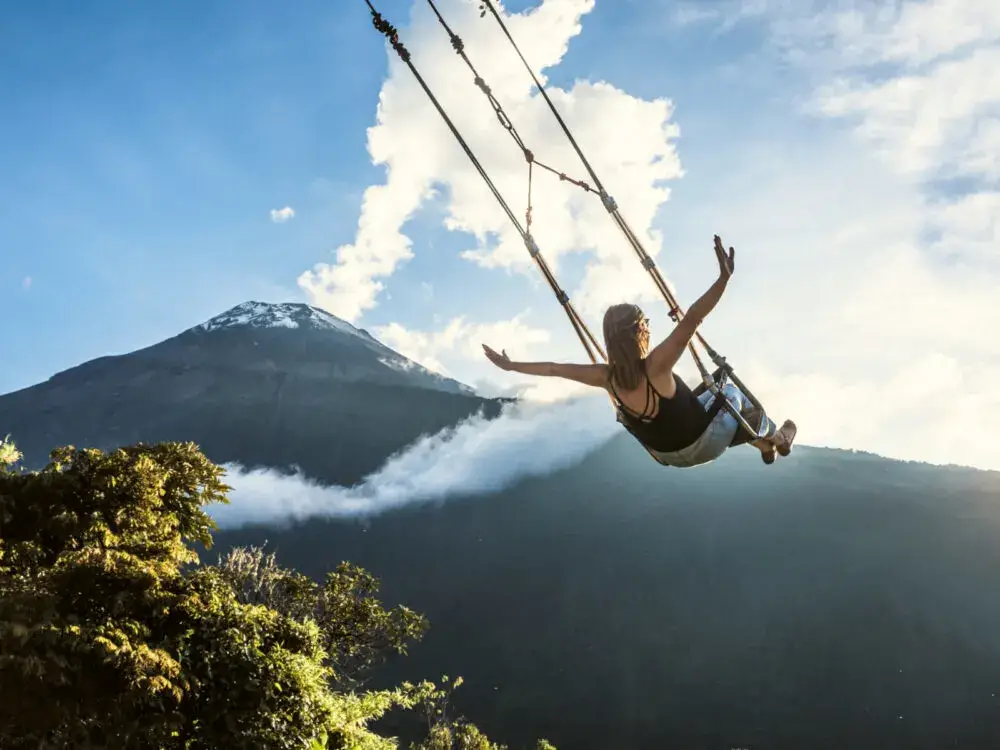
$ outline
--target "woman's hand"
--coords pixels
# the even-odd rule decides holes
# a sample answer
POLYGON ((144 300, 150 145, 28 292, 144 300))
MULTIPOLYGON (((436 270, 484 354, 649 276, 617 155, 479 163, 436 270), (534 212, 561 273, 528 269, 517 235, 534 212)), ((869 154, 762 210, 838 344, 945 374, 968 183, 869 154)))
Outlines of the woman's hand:
POLYGON ((727 254, 719 236, 715 235, 714 239, 715 247, 715 252, 720 268, 720 279, 728 281, 734 272, 735 255, 735 251, 731 246, 727 254))
POLYGON ((502 353, 498 353, 483 343, 482 347, 487 358, 495 365, 501 369, 507 371, 512 370, 512 363, 504 349, 502 353))

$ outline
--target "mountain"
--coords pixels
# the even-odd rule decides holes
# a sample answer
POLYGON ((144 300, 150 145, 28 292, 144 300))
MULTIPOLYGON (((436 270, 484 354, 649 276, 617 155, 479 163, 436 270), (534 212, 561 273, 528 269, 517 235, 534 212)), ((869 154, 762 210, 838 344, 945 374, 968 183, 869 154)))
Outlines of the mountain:
MULTIPOLYGON (((596 748, 929 749, 1000 747, 1000 504, 1000 474, 887 460, 867 454, 798 447, 791 457, 765 467, 752 448, 733 449, 719 462, 690 471, 663 469, 624 433, 571 467, 519 482, 502 492, 401 509, 363 522, 319 519, 277 527, 259 526, 219 532, 207 562, 234 544, 267 544, 283 563, 319 579, 342 560, 356 561, 380 577, 386 603, 404 603, 428 616, 432 628, 407 657, 388 663, 374 686, 460 673, 466 680, 454 704, 492 737, 518 749, 543 736, 564 750, 596 748)), ((351 325, 306 306, 247 303, 149 349, 87 363, 27 389, 0 397, 0 434, 10 433, 35 464, 58 444, 105 447, 141 440, 195 440, 214 461, 278 467, 296 466, 320 482, 351 484, 420 435, 444 428, 480 410, 495 415, 501 406, 412 364, 351 325)), ((407 738, 413 728, 390 716, 384 732, 407 738)), ((496 460, 517 463, 509 449, 496 460)))
POLYGON ((163 360, 176 358, 180 351, 176 348, 178 344, 184 347, 183 362, 189 365, 207 360, 205 353, 234 355, 243 365, 265 368, 279 365, 292 368, 302 376, 341 381, 423 388, 467 395, 475 395, 470 387, 432 372, 380 343, 368 333, 326 312, 308 305, 291 303, 273 304, 251 301, 239 305, 180 335, 171 347, 158 346, 144 351, 155 352, 163 360), (254 348, 247 348, 248 339, 254 348))
MULTIPOLYGON (((443 504, 413 506, 359 523, 317 519, 288 526, 224 530, 216 536, 217 549, 265 542, 282 563, 319 578, 343 559, 360 564, 381 578, 386 601, 404 603, 429 617, 430 631, 405 657, 388 664, 375 687, 449 674, 466 678, 453 704, 493 738, 523 749, 539 736, 567 749, 642 748, 801 750, 938 750, 946 747, 995 750, 1000 742, 1000 474, 887 460, 866 454, 801 447, 774 466, 764 466, 752 448, 737 449, 712 465, 689 471, 667 470, 655 464, 624 434, 576 465, 489 496, 456 497, 443 504)), ((391 718, 381 731, 410 740, 414 725, 391 718)))
POLYGON ((295 463, 310 475, 328 482, 351 484, 379 466, 385 458, 424 434, 434 433, 477 412, 498 414, 500 401, 478 398, 469 387, 431 372, 375 340, 371 335, 324 311, 304 304, 272 304, 250 301, 237 306, 174 337, 132 353, 98 358, 57 374, 45 382, 0 397, 0 427, 16 439, 29 465, 43 464, 51 447, 68 444, 106 449, 139 441, 192 440, 216 463, 238 461, 250 466, 284 467, 295 463))

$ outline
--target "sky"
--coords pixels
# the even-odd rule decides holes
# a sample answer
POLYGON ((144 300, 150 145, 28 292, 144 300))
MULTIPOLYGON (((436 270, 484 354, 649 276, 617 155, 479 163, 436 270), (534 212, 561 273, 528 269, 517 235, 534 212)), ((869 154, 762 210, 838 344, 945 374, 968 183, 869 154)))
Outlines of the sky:
MULTIPOLYGON (((372 26, 364 1, 302 1, 288 8, 260 2, 66 3, 14 3, 0 28, 0 332, 5 344, 0 393, 25 387, 83 361, 156 343, 245 300, 310 302, 358 325, 407 356, 490 394, 516 392, 549 401, 577 393, 568 383, 500 373, 481 356, 481 342, 521 359, 582 361, 583 349, 503 212, 413 77, 372 26)), ((686 307, 715 280, 714 233, 736 248, 736 273, 702 333, 727 358, 777 419, 794 418, 801 443, 865 450, 896 458, 1000 469, 995 433, 1000 420, 1000 19, 983 0, 697 0, 512 0, 501 6, 513 35, 624 215, 686 307)), ((532 229, 546 259, 596 334, 606 305, 624 300, 644 305, 656 334, 670 332, 666 308, 597 198, 549 175, 535 174, 532 229)), ((528 167, 423 0, 380 0, 375 6, 398 27, 416 65, 519 218, 524 213, 528 167)), ((477 0, 435 0, 536 158, 580 179, 585 171, 494 20, 479 17, 477 0)))

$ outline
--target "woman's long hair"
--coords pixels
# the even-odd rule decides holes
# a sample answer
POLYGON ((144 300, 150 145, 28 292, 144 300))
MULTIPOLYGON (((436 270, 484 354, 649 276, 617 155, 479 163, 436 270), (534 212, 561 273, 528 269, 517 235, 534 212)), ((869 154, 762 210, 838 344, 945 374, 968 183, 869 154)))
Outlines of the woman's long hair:
POLYGON ((633 390, 639 387, 642 382, 644 374, 644 359, 647 353, 649 338, 646 318, 642 310, 636 305, 625 303, 610 306, 604 315, 603 330, 611 380, 616 385, 625 390, 633 390))

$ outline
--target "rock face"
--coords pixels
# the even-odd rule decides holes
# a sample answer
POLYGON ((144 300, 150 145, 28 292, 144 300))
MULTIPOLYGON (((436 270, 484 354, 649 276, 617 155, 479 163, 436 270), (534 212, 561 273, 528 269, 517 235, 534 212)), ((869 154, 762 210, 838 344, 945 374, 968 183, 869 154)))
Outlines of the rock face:
POLYGON ((353 483, 422 434, 435 432, 483 409, 491 416, 499 411, 499 401, 478 398, 468 386, 428 371, 345 321, 308 305, 246 302, 160 343, 125 355, 101 357, 55 375, 47 381, 0 397, 0 432, 10 433, 24 452, 28 466, 40 465, 53 447, 66 444, 107 449, 140 441, 193 440, 216 462, 238 461, 251 466, 298 467, 326 482, 353 483))

